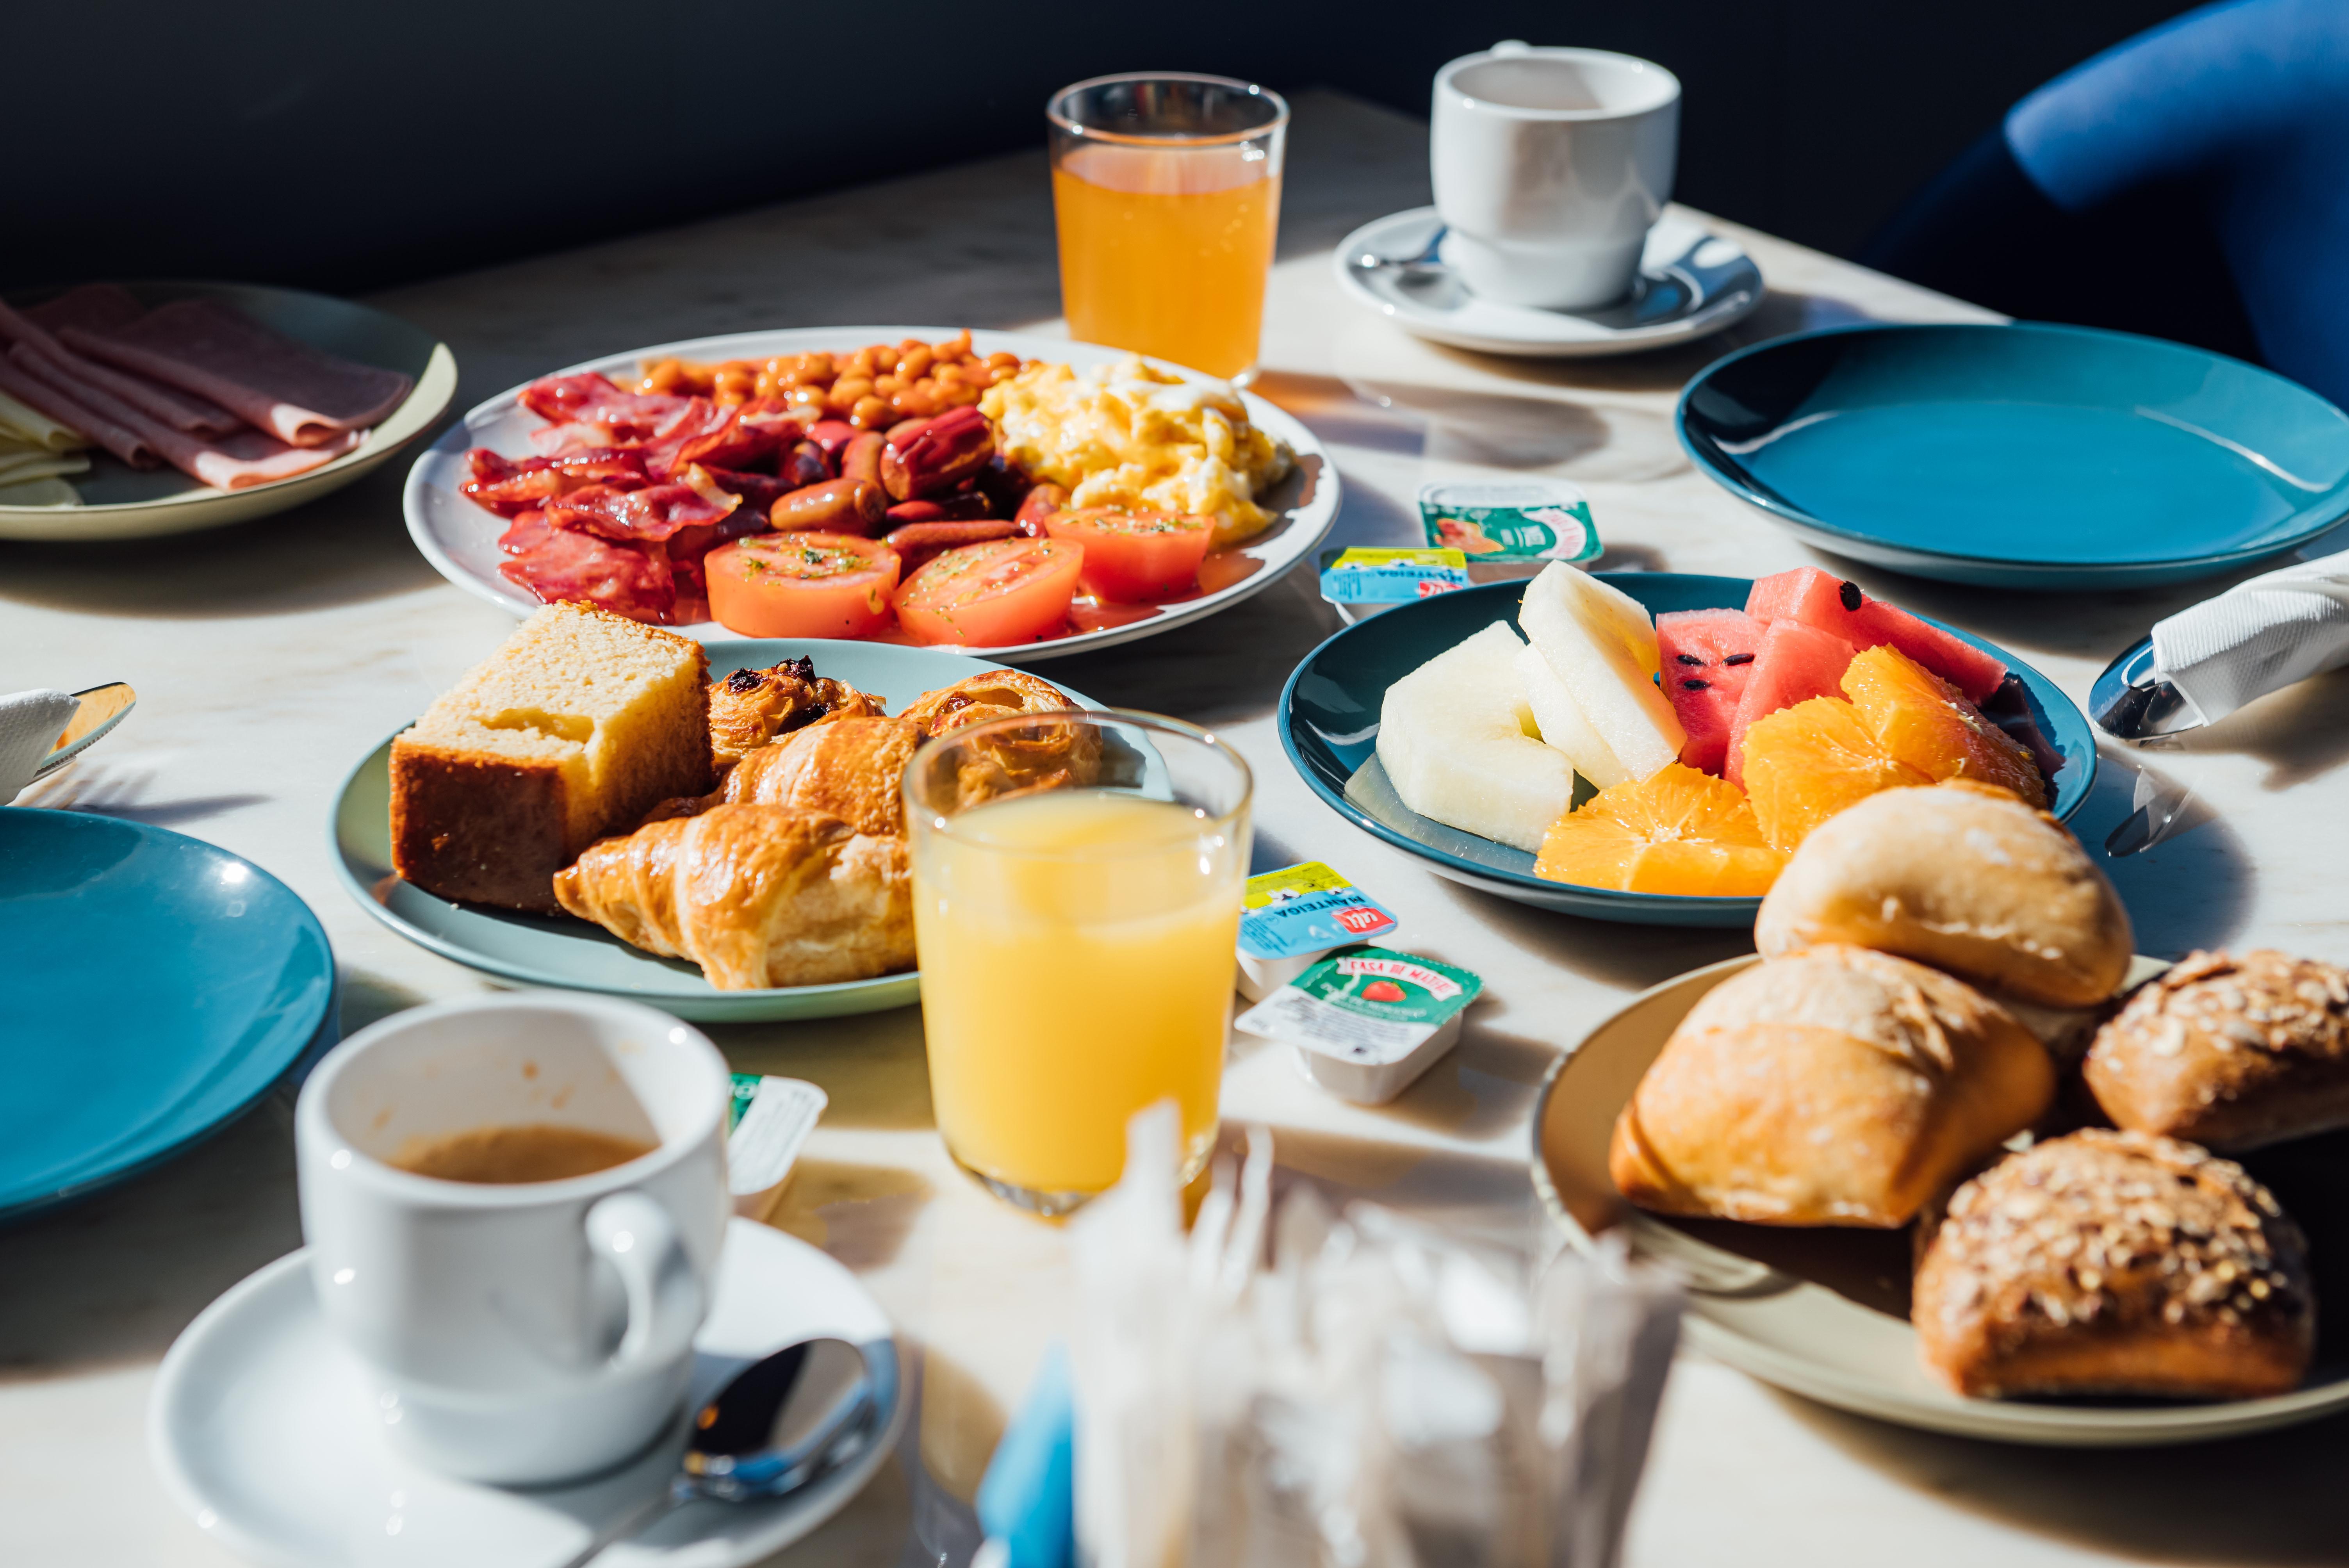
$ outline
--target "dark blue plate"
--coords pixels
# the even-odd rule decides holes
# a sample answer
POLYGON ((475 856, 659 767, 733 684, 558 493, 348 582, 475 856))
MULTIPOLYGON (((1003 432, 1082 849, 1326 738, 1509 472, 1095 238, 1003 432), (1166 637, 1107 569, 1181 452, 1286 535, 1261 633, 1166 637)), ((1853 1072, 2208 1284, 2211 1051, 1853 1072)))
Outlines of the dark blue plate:
POLYGON ((2234 359, 2156 339, 2066 325, 2015 324, 1846 326, 1779 338, 1724 357, 1691 381, 1676 411, 1681 444, 1711 477, 1819 549, 1921 576, 2040 591, 2139 586, 2193 579, 2296 547, 2349 516, 2349 415, 2296 383, 2234 359))
MULTIPOLYGON (((1317 647, 1295 670, 1282 696, 1278 722, 1285 751, 1310 788, 1344 818, 1381 839, 1422 859, 1442 876, 1525 903, 1621 923, 1735 928, 1752 923, 1761 901, 1754 897, 1697 897, 1620 892, 1546 881, 1533 876, 1533 854, 1422 818, 1402 803, 1375 759, 1375 746, 1383 696, 1392 683, 1497 620, 1516 627, 1523 582, 1505 582, 1459 591, 1397 607, 1343 630, 1317 647)), ((2052 778, 2054 814, 2066 819, 2085 800, 2097 767, 2094 734, 2085 717, 2053 683, 2002 648, 1957 628, 1931 622, 2002 659, 2022 680, 2033 720, 2064 763, 2052 778)), ((1655 613, 1744 605, 1752 581, 1683 573, 1604 573, 1602 578, 1655 613)))
POLYGON ((0 808, 0 944, 9 978, 0 1049, 0 1216, 15 1216, 117 1182, 181 1151, 235 1119, 297 1065, 315 1060, 336 1038, 334 959, 324 929, 301 900, 268 873, 224 850, 158 828, 72 811, 0 808))

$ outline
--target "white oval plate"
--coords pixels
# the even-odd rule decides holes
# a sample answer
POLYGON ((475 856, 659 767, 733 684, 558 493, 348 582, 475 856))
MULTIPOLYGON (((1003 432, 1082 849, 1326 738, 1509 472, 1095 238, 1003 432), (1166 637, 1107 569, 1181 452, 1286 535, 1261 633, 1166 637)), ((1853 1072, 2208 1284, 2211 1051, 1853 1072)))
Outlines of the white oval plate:
MULTIPOLYGON (((150 306, 194 296, 220 299, 279 332, 332 354, 410 374, 417 383, 409 396, 351 452, 307 473, 236 490, 210 488, 170 467, 134 471, 98 448, 90 449, 91 470, 67 479, 84 498, 84 505, 65 507, 0 507, 0 538, 66 542, 91 542, 154 537, 212 528, 284 511, 345 486, 388 461, 441 416, 457 391, 458 369, 451 351, 423 330, 388 314, 331 296, 259 285, 136 281, 123 285, 150 306)), ((29 291, 11 301, 20 304, 35 297, 29 291)))
MULTIPOLYGON (((403 500, 409 531, 422 554, 451 583, 520 616, 539 608, 539 600, 498 574, 504 558, 497 542, 509 522, 465 498, 459 488, 470 476, 464 453, 481 445, 512 458, 533 455, 527 434, 543 422, 519 405, 517 387, 480 404, 419 457, 410 472, 403 500)), ((955 650, 1027 664, 1143 638, 1213 614, 1264 589, 1309 556, 1332 525, 1340 505, 1340 480, 1319 444, 1303 423, 1259 397, 1240 394, 1250 420, 1297 453, 1297 470, 1264 500, 1278 519, 1242 547, 1242 553, 1260 563, 1247 577, 1217 592, 1162 608, 1149 619, 1041 644, 955 650)), ((876 325, 790 329, 728 335, 629 350, 550 373, 633 376, 641 361, 672 356, 706 362, 823 350, 849 350, 870 344, 949 338, 959 330, 933 326, 876 325)), ((1001 352, 1085 367, 1125 358, 1125 351, 1034 335, 973 330, 973 346, 981 355, 1001 352)), ((704 640, 738 635, 713 621, 673 628, 704 640)), ((1181 366, 1152 362, 1191 381, 1215 379, 1181 366)))
POLYGON ((1475 297, 1439 262, 1405 277, 1393 269, 1358 265, 1362 257, 1398 259, 1420 255, 1442 225, 1434 207, 1391 214, 1350 232, 1333 253, 1332 263, 1342 292, 1417 336, 1455 346, 1497 355, 1550 357, 1591 357, 1636 353, 1692 341, 1728 326, 1757 307, 1765 291, 1760 271, 1742 247, 1677 211, 1669 212, 1651 229, 1643 253, 1639 287, 1631 301, 1580 313, 1505 304, 1475 297))
MULTIPOLYGON (((566 1486, 513 1490, 450 1479, 419 1466, 387 1442, 368 1373, 331 1335, 317 1312, 305 1251, 295 1251, 236 1284, 198 1315, 166 1355, 149 1405, 148 1449, 167 1491, 209 1537, 250 1562, 307 1568, 414 1563, 440 1568, 502 1568, 561 1563, 583 1548, 605 1522, 627 1513, 667 1483, 684 1448, 684 1424, 624 1468, 566 1486)), ((824 1334, 867 1345, 894 1338, 888 1317, 851 1272, 816 1247, 744 1218, 731 1219, 718 1266, 712 1309, 697 1336, 691 1400, 705 1400, 744 1366, 792 1342, 824 1334)), ((760 1562, 812 1531, 853 1499, 892 1452, 907 1408, 901 1376, 881 1437, 844 1469, 787 1498, 739 1505, 699 1500, 670 1512, 596 1560, 609 1568, 734 1568, 760 1562)))
MULTIPOLYGON (((1636 1251, 1665 1264, 1689 1281, 1686 1334, 1695 1346, 1761 1380, 1839 1408, 1918 1429, 2028 1444, 2071 1447, 2140 1447, 2202 1441, 2295 1425, 2349 1408, 2349 1371, 2337 1348, 2322 1344, 2307 1385, 2280 1397, 2197 1404, 2145 1400, 1991 1400, 1953 1395, 1924 1371, 1905 1307, 1911 1233, 1738 1225, 1728 1222, 1670 1221, 1628 1208, 1608 1176, 1607 1152, 1613 1122, 1674 1028, 1705 993, 1759 959, 1749 954, 1695 970, 1645 991, 1600 1024, 1551 1071, 1534 1112, 1532 1168, 1535 1186, 1573 1244, 1587 1248, 1594 1233, 1622 1223, 1636 1251)), ((2140 957, 2133 981, 2164 966, 2140 957)))

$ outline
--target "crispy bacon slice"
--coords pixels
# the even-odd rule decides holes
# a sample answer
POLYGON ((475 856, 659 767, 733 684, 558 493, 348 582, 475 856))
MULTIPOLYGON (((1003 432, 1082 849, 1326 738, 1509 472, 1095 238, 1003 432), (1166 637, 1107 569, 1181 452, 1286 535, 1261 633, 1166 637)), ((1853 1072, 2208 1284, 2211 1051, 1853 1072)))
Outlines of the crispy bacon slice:
POLYGON ((662 428, 678 417, 692 399, 679 395, 631 393, 599 374, 583 374, 543 377, 527 386, 518 397, 522 405, 554 425, 577 422, 606 426, 622 440, 645 440, 662 433, 662 428))
POLYGON ((668 483, 627 491, 606 486, 588 486, 558 498, 547 509, 549 521, 558 529, 594 532, 610 539, 650 542, 665 542, 686 526, 714 524, 740 508, 740 498, 720 490, 712 491, 724 504, 684 484, 668 483))
POLYGON ((509 518, 585 487, 596 484, 621 490, 641 488, 647 483, 636 453, 615 449, 595 449, 561 458, 538 457, 512 460, 486 449, 474 449, 467 454, 473 478, 459 486, 463 494, 489 510, 509 518))
POLYGON ((654 624, 668 624, 677 603, 676 583, 665 552, 659 543, 638 549, 580 531, 546 527, 542 514, 525 514, 510 529, 503 542, 515 556, 500 566, 501 574, 547 603, 580 602, 654 624))

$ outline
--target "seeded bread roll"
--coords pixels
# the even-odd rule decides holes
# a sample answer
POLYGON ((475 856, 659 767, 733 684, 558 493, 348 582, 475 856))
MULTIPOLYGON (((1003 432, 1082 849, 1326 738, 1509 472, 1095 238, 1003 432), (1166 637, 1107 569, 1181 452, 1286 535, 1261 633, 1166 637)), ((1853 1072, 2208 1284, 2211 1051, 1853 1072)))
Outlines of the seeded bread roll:
POLYGON ((1830 818, 1805 840, 1764 902, 1754 932, 1758 950, 1772 956, 1825 944, 1850 944, 1914 958, 2029 1001, 2058 1006, 2088 1006, 2112 996, 2127 973, 2134 941, 2127 912, 2107 879, 2060 823, 2002 789, 1953 780, 1934 788, 1889 790, 1866 799, 1830 818))
POLYGON ((2119 1014, 2100 1029, 2085 1060, 2083 1076, 2099 1105, 2117 1126, 2198 1142, 2215 1149, 2240 1150, 2349 1124, 2349 975, 2335 966, 2260 949, 2239 955, 2198 951, 2134 994, 2119 1014))
POLYGON ((1773 1224, 1897 1228, 2043 1114, 2054 1094, 2054 1070, 2042 1045, 2011 1016, 1960 981, 1913 962, 1857 948, 1829 945, 1760 964, 1715 986, 1682 1020, 1617 1119, 1608 1157, 1610 1177, 1627 1200, 1650 1211, 1773 1224))
POLYGON ((1958 1189, 1928 1247, 1914 1284, 1912 1317, 1925 1367, 1960 1394, 1980 1397, 2098 1394, 2221 1399, 2281 1395, 2301 1383, 2313 1349, 2315 1309, 2302 1234, 2267 1191, 2234 1164, 2186 1143, 2131 1131, 2085 1130, 2016 1154, 1958 1189))

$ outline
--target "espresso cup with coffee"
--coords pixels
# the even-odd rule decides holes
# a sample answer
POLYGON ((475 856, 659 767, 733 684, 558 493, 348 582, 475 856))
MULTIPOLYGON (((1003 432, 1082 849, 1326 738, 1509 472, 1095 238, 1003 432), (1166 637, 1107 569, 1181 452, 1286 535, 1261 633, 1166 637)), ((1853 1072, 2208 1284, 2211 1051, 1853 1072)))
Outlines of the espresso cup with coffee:
POLYGON ((1472 292, 1497 303, 1559 309, 1592 308, 1621 300, 1632 287, 1647 234, 1671 195, 1677 152, 1680 85, 1671 71, 1634 57, 1593 49, 1536 47, 1510 41, 1448 63, 1435 77, 1432 125, 1432 171, 1437 208, 1448 232, 1441 254, 1472 292))
POLYGON ((722 1145, 730 1080, 724 1058, 699 1032, 647 1006, 605 998, 523 994, 421 1006, 371 1026, 328 1055, 306 1082, 296 1108, 297 1174, 311 1272, 326 1323, 373 1377, 378 1414, 392 1440, 430 1468, 470 1480, 527 1485, 585 1476, 626 1460, 661 1434, 681 1407, 730 1209, 722 1145))

